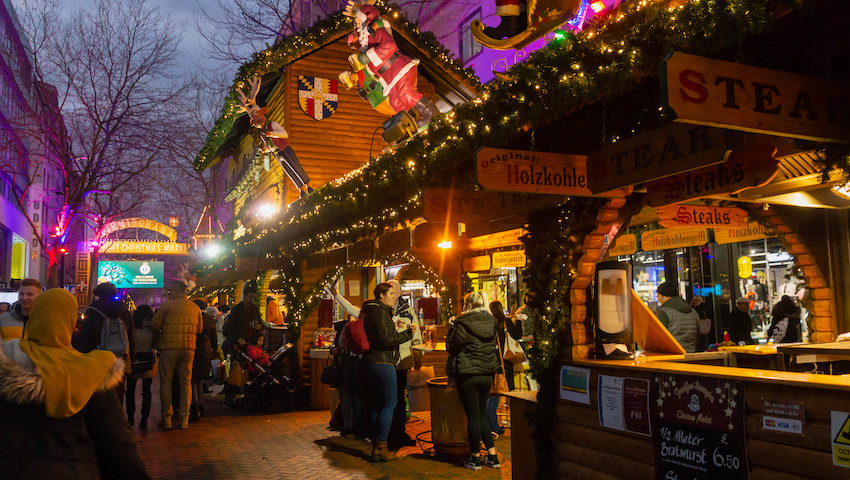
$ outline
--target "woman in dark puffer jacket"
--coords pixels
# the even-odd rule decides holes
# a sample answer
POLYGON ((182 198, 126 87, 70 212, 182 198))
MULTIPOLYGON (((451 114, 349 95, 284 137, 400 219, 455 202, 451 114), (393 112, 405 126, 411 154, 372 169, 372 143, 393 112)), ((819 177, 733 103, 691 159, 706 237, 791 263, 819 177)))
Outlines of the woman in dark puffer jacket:
POLYGON ((463 466, 473 470, 480 470, 483 465, 498 469, 500 465, 486 414, 486 407, 495 373, 500 370, 497 343, 497 319, 487 311, 485 298, 479 292, 472 292, 465 297, 463 307, 464 313, 455 319, 454 324, 447 335, 447 348, 449 355, 447 372, 457 385, 461 401, 467 418, 469 443, 472 456, 463 466), (488 453, 487 459, 482 462, 480 455, 480 442, 483 441, 488 453))
POLYGON ((396 456, 386 447, 394 409, 397 403, 397 380, 395 366, 399 361, 399 345, 412 339, 414 324, 408 325, 408 329, 397 333, 393 319, 394 307, 400 292, 387 283, 379 283, 374 290, 375 298, 364 303, 361 309, 361 314, 364 322, 363 326, 371 347, 361 358, 361 367, 372 398, 370 415, 373 447, 372 458, 373 462, 395 460, 396 456))

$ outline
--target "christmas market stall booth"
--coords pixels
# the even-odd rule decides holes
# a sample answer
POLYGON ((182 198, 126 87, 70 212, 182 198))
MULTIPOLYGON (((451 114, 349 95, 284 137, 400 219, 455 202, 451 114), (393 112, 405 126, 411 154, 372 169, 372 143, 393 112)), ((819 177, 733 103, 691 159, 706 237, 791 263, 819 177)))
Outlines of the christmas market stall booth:
MULTIPOLYGON (((389 169, 373 159, 383 151, 391 152, 412 136, 428 128, 430 120, 475 97, 479 83, 471 73, 459 66, 429 33, 422 32, 395 7, 377 7, 360 5, 365 23, 352 20, 353 11, 339 12, 299 33, 285 36, 241 67, 215 125, 195 163, 199 170, 211 168, 226 179, 227 201, 232 202, 233 214, 224 239, 215 247, 204 249, 209 255, 198 276, 204 292, 231 292, 228 303, 239 303, 244 285, 257 286, 259 307, 264 319, 280 318, 280 331, 272 331, 271 346, 291 340, 298 350, 298 377, 303 385, 312 384, 312 408, 329 408, 326 387, 317 382, 321 369, 310 365, 324 365, 333 331, 332 321, 344 315, 322 291, 329 285, 337 285, 340 294, 359 308, 378 282, 388 279, 379 255, 395 276, 412 244, 408 222, 416 219, 406 213, 415 206, 418 191, 413 181, 425 160, 421 154, 389 169), (364 52, 358 48, 365 40, 376 46, 364 52)), ((412 269, 421 282, 405 292, 411 298, 438 296, 445 284, 435 276, 426 286, 428 267, 412 269)), ((436 320, 436 302, 425 301, 423 305, 436 320)))
MULTIPOLYGON (((689 45, 658 56, 657 72, 643 76, 627 90, 543 125, 534 125, 536 149, 586 154, 588 186, 595 196, 572 196, 559 206, 529 214, 522 239, 528 264, 523 273, 536 334, 528 356, 541 389, 535 396, 517 392, 511 406, 513 424, 519 413, 533 416, 536 461, 528 464, 514 425, 512 445, 513 478, 820 478, 842 478, 850 475, 850 344, 834 340, 850 328, 847 315, 848 230, 847 175, 849 120, 844 106, 850 96, 850 76, 844 65, 827 73, 811 57, 820 42, 782 40, 792 31, 799 39, 837 31, 848 6, 839 2, 810 2, 808 10, 795 10, 790 2, 747 3, 749 22, 762 13, 772 28, 762 32, 750 22, 747 33, 727 49, 705 50, 695 46, 728 28, 731 13, 712 12, 709 2, 682 2, 658 12, 625 3, 623 18, 582 33, 573 50, 590 36, 616 48, 636 49, 634 41, 614 34, 622 27, 641 32, 646 18, 673 30, 689 25, 689 45), (664 297, 703 298, 708 314, 704 333, 674 337, 655 316, 661 311, 656 291, 664 283, 664 297), (783 294, 801 307, 802 321, 790 344, 791 330, 768 328, 770 313, 783 294), (748 312, 750 346, 724 345, 724 333, 731 331, 731 314, 742 297, 748 312), (596 197, 613 189, 627 189, 627 195, 596 197)), ((826 65, 843 65, 849 57, 846 45, 831 49, 826 65)), ((531 168, 508 158, 504 163, 510 178, 526 169, 531 183, 531 168)), ((545 183, 552 166, 534 168, 545 183)))
MULTIPOLYGON (((235 238, 224 254, 203 268, 212 282, 280 276, 290 323, 317 330, 323 288, 341 277, 346 297, 361 287, 361 302, 372 284, 395 274, 387 266, 408 263, 441 299, 440 321, 457 312, 457 298, 475 288, 517 304, 524 301, 534 333, 526 352, 540 391, 511 393, 513 478, 839 478, 846 475, 849 401, 844 349, 832 342, 848 328, 848 200, 841 196, 848 170, 848 44, 840 22, 850 14, 846 2, 831 0, 720 1, 625 1, 611 16, 577 34, 560 37, 477 92, 475 98, 431 119, 427 128, 375 156, 367 151, 356 170, 340 174, 263 223, 240 205, 235 238), (731 306, 738 297, 758 296, 755 280, 764 286, 765 304, 775 300, 785 274, 797 279, 793 289, 807 312, 807 343, 689 353, 656 319, 653 288, 661 280, 672 282, 687 301, 697 293, 709 300, 712 317, 706 343, 722 341, 731 306), (535 201, 516 211, 494 212, 485 207, 494 192, 534 196, 535 201), (480 206, 475 217, 425 201, 444 195, 436 188, 480 206), (523 251, 526 265, 513 272, 494 272, 495 255, 523 251), (511 273, 517 277, 516 300, 512 300, 511 273), (453 249, 436 246, 451 240, 453 249)), ((247 92, 253 74, 244 69, 236 88, 247 92)), ((236 93, 225 108, 225 124, 235 118, 236 93)), ((212 151, 199 156, 200 167, 213 160, 212 151)), ((394 7, 381 7, 384 15, 395 19, 394 7)), ((303 355, 313 338, 302 334, 303 355)), ((252 188, 255 201, 266 189, 252 188)))

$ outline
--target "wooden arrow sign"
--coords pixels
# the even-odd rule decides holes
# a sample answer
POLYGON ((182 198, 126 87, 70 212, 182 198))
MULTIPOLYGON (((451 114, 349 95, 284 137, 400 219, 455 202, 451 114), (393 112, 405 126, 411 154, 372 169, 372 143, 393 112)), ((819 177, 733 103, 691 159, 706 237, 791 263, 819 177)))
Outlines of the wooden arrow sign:
POLYGON ((732 151, 724 163, 687 172, 660 179, 646 184, 647 192, 642 201, 644 205, 655 207, 679 203, 688 200, 724 194, 736 193, 746 189, 761 186, 770 182, 778 172, 779 161, 772 156, 776 153, 776 147, 769 145, 761 145, 732 151))
POLYGON ((719 228, 739 228, 747 225, 747 212, 740 208, 691 205, 670 205, 658 209, 659 225, 668 228, 687 228, 696 227, 719 228))

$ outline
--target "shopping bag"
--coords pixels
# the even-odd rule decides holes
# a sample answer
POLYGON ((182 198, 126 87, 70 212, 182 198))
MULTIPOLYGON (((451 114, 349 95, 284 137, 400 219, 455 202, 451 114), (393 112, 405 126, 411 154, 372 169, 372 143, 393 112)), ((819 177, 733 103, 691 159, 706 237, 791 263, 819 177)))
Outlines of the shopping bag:
POLYGON ((506 333, 506 340, 504 350, 504 360, 509 362, 515 365, 523 363, 526 359, 525 353, 518 341, 506 333))
POLYGON ((230 373, 227 383, 232 386, 240 387, 245 385, 249 381, 249 376, 248 369, 244 367, 238 362, 232 362, 230 373))

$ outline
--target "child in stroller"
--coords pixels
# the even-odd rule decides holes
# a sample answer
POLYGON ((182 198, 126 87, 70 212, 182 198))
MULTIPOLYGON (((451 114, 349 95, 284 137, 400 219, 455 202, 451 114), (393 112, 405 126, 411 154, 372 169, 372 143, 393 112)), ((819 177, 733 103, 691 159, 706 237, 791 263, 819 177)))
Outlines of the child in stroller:
POLYGON ((292 343, 287 343, 271 355, 265 354, 260 346, 250 345, 244 351, 240 352, 240 362, 247 363, 251 378, 243 388, 241 396, 237 397, 235 401, 235 408, 251 412, 276 400, 282 400, 285 411, 291 411, 293 404, 293 400, 296 387, 294 383, 284 372, 284 364, 295 350, 292 343))

